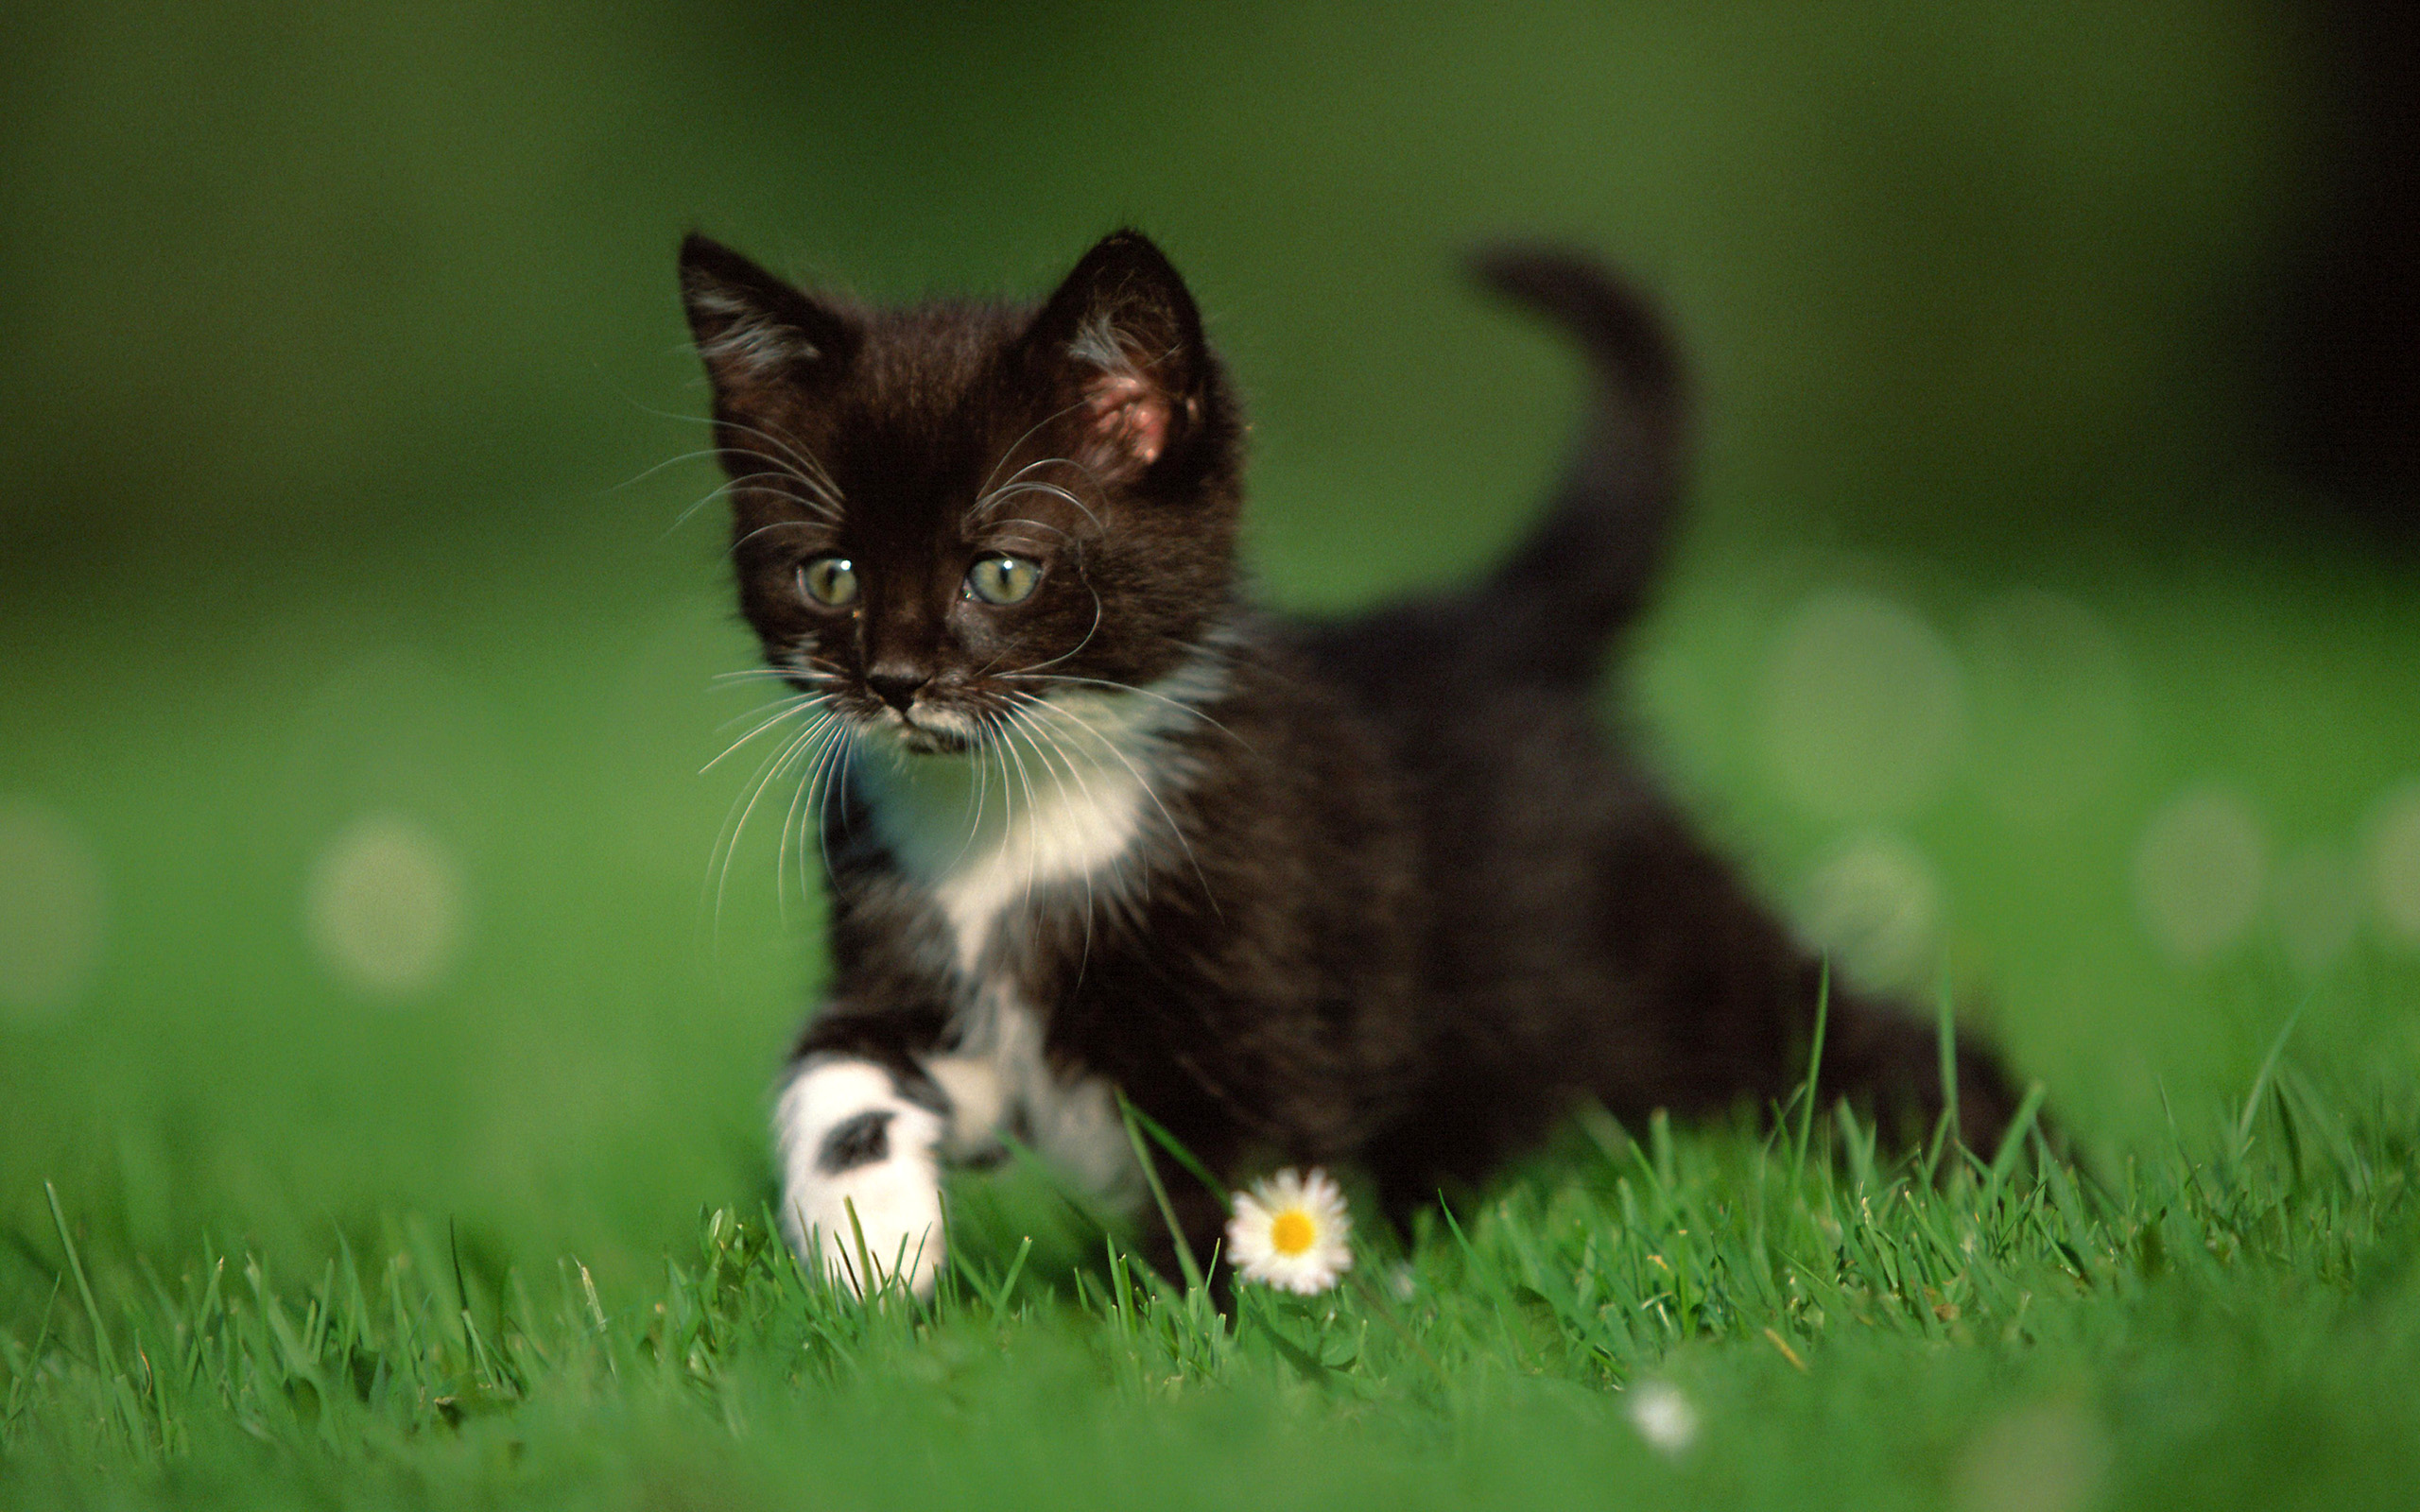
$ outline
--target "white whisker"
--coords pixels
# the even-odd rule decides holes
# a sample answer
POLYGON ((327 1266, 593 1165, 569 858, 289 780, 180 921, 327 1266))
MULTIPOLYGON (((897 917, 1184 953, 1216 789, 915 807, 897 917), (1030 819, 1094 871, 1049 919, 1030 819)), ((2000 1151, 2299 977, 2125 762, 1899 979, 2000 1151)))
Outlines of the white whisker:
POLYGON ((745 828, 768 786, 838 717, 834 711, 822 711, 793 738, 776 750, 763 766, 748 791, 744 806, 738 806, 737 819, 728 822, 728 834, 718 845, 720 855, 715 888, 715 919, 718 929, 727 889, 730 868, 745 828))
POLYGON ((821 703, 828 701, 830 696, 823 694, 800 694, 788 698, 781 700, 774 706, 778 710, 740 737, 700 768, 700 776, 711 770, 734 752, 765 732, 821 703))
POLYGON ((1250 750, 1251 746, 1227 727, 1202 710, 1191 704, 1137 685, 1108 679, 1027 669, 1022 671, 994 674, 1003 679, 1030 679, 1100 687, 1152 699, 1169 708, 1209 724, 1250 750))
MULTIPOLYGON (((1025 718, 1011 705, 1008 712, 1028 730, 1033 736, 1047 740, 1069 776, 1073 777, 1083 795, 1086 806, 1096 812, 1103 811, 1104 807, 1068 752, 1058 739, 1025 718)), ((1088 963, 1096 902, 1092 868, 1086 868, 1081 873, 1085 895, 1083 916, 1085 936, 1083 952, 1080 959, 1080 972, 1082 963, 1088 963)), ((1053 781, 1059 791, 1063 806, 1065 801, 1065 783, 1054 774, 1053 781)), ((1043 759, 1048 771, 1047 762, 1038 743, 1035 747, 1037 759, 1043 759)))
MULTIPOLYGON (((1052 422, 1085 406, 1089 402, 1088 397, 1080 399, 1037 421, 1003 451, 977 492, 979 499, 989 491, 999 471, 1025 442, 1052 422)), ((1029 464, 1011 478, 1020 477, 1037 464, 1029 464)))
POLYGON ((1061 663, 1080 654, 1091 642, 1101 627, 1105 614, 1105 605, 1095 589, 1096 617, 1084 635, 1073 647, 1058 656, 1022 669, 1016 674, 1003 674, 1003 676, 1031 675, 1045 668, 1061 663))
POLYGON ((1215 914, 1221 911, 1184 833, 1140 767, 1116 744, 1073 712, 1029 694, 1011 693, 1011 696, 1034 709, 1074 722, 1127 768, 1139 787, 1160 814, 1195 873, 1215 914))

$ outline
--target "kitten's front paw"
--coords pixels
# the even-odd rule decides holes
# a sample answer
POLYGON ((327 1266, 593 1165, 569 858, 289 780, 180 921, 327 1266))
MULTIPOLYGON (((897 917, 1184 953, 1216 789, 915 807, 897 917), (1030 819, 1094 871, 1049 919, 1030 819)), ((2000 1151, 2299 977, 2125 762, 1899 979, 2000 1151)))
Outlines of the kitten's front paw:
POLYGON ((865 1060, 823 1059, 800 1063, 776 1103, 775 1125, 783 1169, 783 1222, 801 1262, 860 1295, 899 1279, 918 1297, 929 1297, 945 1254, 936 1147, 943 1131, 941 1116, 901 1095, 889 1071, 865 1060))

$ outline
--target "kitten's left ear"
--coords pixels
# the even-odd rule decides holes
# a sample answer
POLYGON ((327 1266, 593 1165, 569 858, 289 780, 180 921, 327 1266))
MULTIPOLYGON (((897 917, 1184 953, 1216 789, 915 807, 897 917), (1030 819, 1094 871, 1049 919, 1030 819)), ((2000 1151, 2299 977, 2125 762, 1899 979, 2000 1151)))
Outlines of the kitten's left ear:
POLYGON ((1026 353, 1073 410, 1080 430, 1077 458, 1106 479, 1129 483, 1184 448, 1202 421, 1213 375, 1198 308, 1179 274, 1155 244, 1130 229, 1113 233, 1089 250, 1037 316, 1025 339, 1026 353))

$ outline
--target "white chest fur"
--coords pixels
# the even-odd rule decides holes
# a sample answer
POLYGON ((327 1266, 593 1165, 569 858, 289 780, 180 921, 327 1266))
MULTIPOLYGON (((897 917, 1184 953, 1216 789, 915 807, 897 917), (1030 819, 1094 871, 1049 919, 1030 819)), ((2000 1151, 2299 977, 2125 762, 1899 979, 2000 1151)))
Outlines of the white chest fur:
POLYGON ((1199 715, 1156 686, 1148 690, 1064 691, 1028 703, 1003 735, 970 754, 931 756, 875 752, 862 758, 853 774, 867 794, 876 824, 904 873, 930 894, 951 931, 953 963, 974 984, 1008 911, 1048 889, 1074 884, 1097 893, 1119 886, 1125 862, 1149 832, 1175 839, 1162 795, 1171 780, 1163 734, 1174 721, 1199 715))

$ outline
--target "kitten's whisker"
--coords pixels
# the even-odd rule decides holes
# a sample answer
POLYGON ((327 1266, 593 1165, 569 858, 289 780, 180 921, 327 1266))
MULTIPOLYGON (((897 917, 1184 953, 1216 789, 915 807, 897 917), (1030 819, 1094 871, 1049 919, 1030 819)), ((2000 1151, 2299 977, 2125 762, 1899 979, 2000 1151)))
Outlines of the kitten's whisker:
MULTIPOLYGON (((819 480, 826 487, 830 486, 830 477, 816 457, 802 445, 758 427, 726 417, 686 415, 653 410, 644 405, 637 405, 643 412, 675 421, 726 428, 737 434, 752 436, 775 448, 783 455, 764 458, 769 461, 787 460, 799 466, 801 481, 812 485, 819 480)), ((742 450, 752 455, 758 455, 751 449, 717 447, 718 452, 742 450)))
POLYGON ((804 665, 782 665, 746 668, 712 674, 709 680, 716 682, 735 682, 746 680, 773 680, 795 686, 800 679, 805 679, 826 687, 838 685, 845 679, 845 671, 836 663, 801 653, 792 653, 804 665))
POLYGON ((815 530, 831 528, 821 520, 781 520, 760 525, 733 541, 723 553, 726 558, 735 557, 737 552, 758 537, 784 529, 801 529, 815 530))
POLYGON ((761 767, 735 821, 731 822, 728 839, 723 845, 716 889, 716 920, 718 928, 727 889, 729 871, 742 834, 767 787, 818 734, 826 726, 823 718, 813 721, 783 747, 761 767))
POLYGON ((806 491, 829 503, 838 504, 837 490, 825 473, 805 472, 792 460, 752 448, 719 445, 678 455, 641 474, 642 478, 669 466, 713 456, 735 481, 779 478, 794 482, 806 491), (754 470, 743 472, 740 469, 752 466, 754 470))
MULTIPOLYGON (((988 767, 978 760, 972 763, 975 780, 969 800, 970 814, 968 821, 967 835, 952 864, 953 868, 959 860, 962 860, 980 833, 984 803, 984 787, 988 767)), ((978 730, 982 727, 978 718, 978 730)))
POLYGON ((770 701, 743 712, 722 721, 717 730, 727 730, 738 723, 767 715, 773 710, 793 710, 809 700, 832 696, 821 692, 799 689, 792 685, 785 695, 770 701))
MULTIPOLYGON (((979 731, 972 753, 977 764, 979 784, 976 824, 979 827, 983 800, 980 795, 989 788, 992 765, 1000 759, 997 747, 1001 738, 996 716, 989 711, 977 710, 973 715, 979 731)), ((1001 762, 1001 824, 1004 834, 1013 826, 1015 817, 1007 781, 1005 762, 1001 762)))
MULTIPOLYGON (((1014 751, 1013 736, 1002 715, 1003 711, 979 711, 975 714, 979 727, 987 732, 977 751, 978 770, 987 773, 995 762, 999 770, 1001 819, 1000 832, 1004 844, 1016 833, 1018 819, 1013 801, 1017 788, 1011 781, 1012 757, 1016 761, 1017 776, 1028 796, 1028 816, 1037 813, 1029 776, 1025 773, 1022 757, 1014 751)), ((1029 867, 1028 895, 1029 901, 1033 883, 1029 867)))
POLYGON ((804 494, 795 491, 791 485, 797 481, 788 475, 766 474, 760 477, 732 480, 715 492, 727 497, 742 488, 752 489, 802 510, 828 525, 837 526, 842 518, 839 504, 812 491, 804 494), (779 481, 766 481, 777 477, 779 481))
MULTIPOLYGON (((1048 762, 1038 742, 1046 739, 1061 764, 1083 794, 1087 809, 1098 815, 1105 812, 1070 753, 1057 737, 1040 727, 1019 718, 1037 738, 1036 754, 1049 771, 1048 762)), ((1092 868, 1084 868, 1080 873, 1086 896, 1084 913, 1085 943, 1079 969, 1088 960, 1096 902, 1092 868)), ((1053 772, 1053 781, 1063 807, 1066 797, 1065 782, 1053 772)))
MULTIPOLYGON (((989 491, 1001 467, 1005 466, 1024 443, 1052 422, 1085 406, 1090 402, 1088 398, 1080 398, 1075 402, 1038 421, 999 455, 977 491, 978 500, 989 491)), ((1019 470, 1011 478, 1021 476, 1037 463, 1019 470)))
POLYGON ((1039 530, 1046 531, 1063 536, 1072 541, 1078 540, 1071 533, 1060 527, 1023 516, 994 522, 998 524, 1025 524, 1039 530))
POLYGON ((788 867, 788 836, 795 829, 799 851, 798 868, 803 896, 807 888, 807 827, 815 826, 818 855, 826 858, 828 875, 828 843, 824 834, 826 812, 822 805, 823 784, 830 767, 845 746, 846 727, 838 727, 821 747, 801 775, 785 823, 785 845, 777 860, 786 880, 788 867))
POLYGON ((1031 695, 1011 692, 1011 696, 1021 700, 1029 707, 1074 722, 1127 767, 1144 793, 1157 809, 1202 886, 1205 899, 1217 914, 1223 916, 1186 835, 1152 784, 1140 768, 1119 747, 1089 723, 1070 711, 1031 695))
POLYGON ((754 480, 734 479, 702 498, 676 522, 676 527, 699 507, 719 495, 728 496, 743 486, 748 486, 804 511, 813 518, 805 520, 783 520, 770 522, 734 541, 726 551, 726 556, 762 532, 781 528, 838 528, 841 518, 838 507, 819 500, 803 497, 785 488, 754 480))
MULTIPOLYGON (((793 470, 777 465, 770 468, 749 472, 729 470, 728 487, 754 485, 770 489, 770 485, 781 485, 780 495, 804 507, 829 512, 838 503, 825 486, 801 475, 793 470), (787 490, 792 484, 804 492, 796 494, 787 490)), ((766 460, 750 453, 747 459, 751 461, 766 460)))
MULTIPOLYGON (((788 856, 793 830, 799 830, 801 850, 799 873, 803 906, 808 894, 804 841, 804 833, 800 813, 801 801, 806 798, 815 772, 820 769, 833 744, 827 740, 818 750, 813 761, 802 777, 784 819, 776 859, 777 868, 777 901, 781 898, 788 874, 788 856)), ((832 717, 838 717, 835 711, 832 717)))
MULTIPOLYGON (((735 454, 784 468, 785 472, 811 490, 830 489, 830 480, 814 459, 785 443, 781 438, 740 421, 726 420, 719 422, 736 433, 753 434, 787 455, 767 455, 752 449, 718 445, 684 453, 651 466, 609 491, 631 488, 665 470, 693 460, 713 457, 726 462, 735 454)), ((717 425, 714 418, 664 412, 633 402, 633 406, 653 417, 691 424, 717 425)))
POLYGON ((823 694, 800 694, 791 698, 783 700, 776 706, 778 711, 741 736, 700 768, 699 776, 708 772, 733 753, 765 732, 794 717, 830 699, 831 696, 823 694))
MULTIPOLYGON (((1028 809, 1028 821, 1041 814, 1041 806, 1023 756, 1016 748, 1016 724, 1013 708, 1002 710, 1011 716, 1011 723, 1003 728, 1010 740, 1005 748, 1015 763, 1021 785, 1025 788, 1028 809)), ((1028 865, 1027 901, 1029 905, 1035 882, 1036 851, 1029 843, 1027 848, 1028 865)))
MULTIPOLYGON (((821 801, 826 811, 837 801, 839 814, 838 828, 848 836, 851 799, 846 790, 863 745, 863 726, 849 723, 841 730, 841 749, 824 778, 824 791, 821 801)), ((827 816, 820 843, 820 851, 828 871, 831 865, 829 850, 829 833, 833 825, 827 816)))
MULTIPOLYGON (((1003 490, 1017 484, 1028 473, 1046 466, 1065 465, 1082 468, 1082 464, 1063 456, 1048 456, 1034 460, 1020 468, 1007 479, 1000 482, 999 489, 1003 490)), ((1079 401, 1077 404, 1057 412, 1061 417, 1082 405, 1085 401, 1079 401)), ((987 478, 986 495, 990 496, 991 489, 987 478)))
MULTIPOLYGON (((774 480, 791 480, 791 474, 766 472, 730 478, 700 497, 681 512, 664 533, 667 539, 700 510, 718 498, 730 497, 743 488, 754 489, 794 506, 826 522, 837 523, 839 517, 837 507, 817 500, 802 497, 774 480)), ((803 524, 806 522, 782 522, 786 524, 803 524)))
POLYGON ((710 675, 709 680, 715 682, 725 682, 751 679, 765 679, 786 680, 790 675, 776 668, 761 666, 729 670, 710 675))
POLYGON ((672 456, 645 469, 620 484, 614 485, 604 491, 616 492, 635 487, 666 470, 686 463, 710 458, 719 460, 730 449, 717 447, 710 447, 694 450, 672 456))
POLYGON ((1179 699, 1168 696, 1141 686, 1102 679, 1026 670, 994 675, 1004 679, 1028 679, 1097 686, 1153 699, 1172 709, 1207 723, 1235 740, 1247 750, 1253 749, 1249 743, 1201 709, 1179 699))
POLYGON ((818 656, 798 645, 793 645, 776 664, 776 669, 787 675, 809 676, 838 683, 847 678, 848 669, 838 662, 828 658, 818 656))
MULTIPOLYGON (((1039 743, 1046 740, 1060 762, 1083 793, 1088 807, 1098 813, 1100 805, 1062 742, 1041 726, 1024 720, 1020 713, 1020 719, 1037 739, 1036 749, 1037 758, 1044 761, 1046 770, 1050 772, 1063 803, 1065 797, 1065 781, 1057 777, 1039 743)), ((1012 705, 1010 712, 1017 713, 1012 705)))
POLYGON ((1038 493, 1062 499, 1080 510, 1098 527, 1101 523, 1092 509, 1070 490, 1057 485, 1037 481, 1009 483, 986 496, 979 503, 976 514, 979 518, 1009 500, 1028 493, 1038 493))
POLYGON ((1021 673, 1028 675, 1067 661, 1083 651, 1099 630, 1105 615, 1105 605, 1097 590, 1092 590, 1096 604, 1096 617, 1083 637, 1068 651, 1041 662, 1020 669, 1021 673))
MULTIPOLYGON (((812 757, 806 762, 783 819, 778 835, 776 853, 776 908, 786 909, 789 853, 792 833, 796 827, 800 800, 804 792, 806 776, 820 761, 829 743, 816 747, 812 757)), ((802 903, 805 897, 805 882, 803 865, 801 871, 802 903)))
POLYGON ((667 540, 681 529, 695 514, 718 498, 727 497, 737 485, 737 480, 728 478, 724 481, 691 502, 680 511, 666 528, 659 540, 667 540))
POLYGON ((828 877, 832 870, 829 841, 832 825, 828 811, 836 794, 839 796, 843 823, 847 816, 846 782, 858 755, 859 732, 854 722, 844 722, 839 729, 836 753, 829 764, 818 776, 822 789, 817 803, 819 833, 819 851, 828 877))

